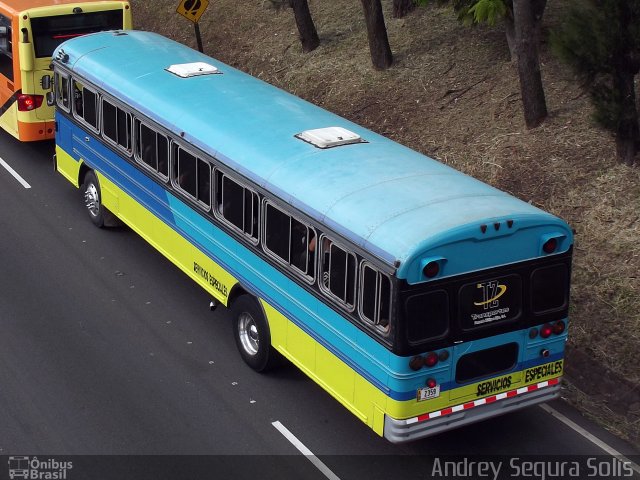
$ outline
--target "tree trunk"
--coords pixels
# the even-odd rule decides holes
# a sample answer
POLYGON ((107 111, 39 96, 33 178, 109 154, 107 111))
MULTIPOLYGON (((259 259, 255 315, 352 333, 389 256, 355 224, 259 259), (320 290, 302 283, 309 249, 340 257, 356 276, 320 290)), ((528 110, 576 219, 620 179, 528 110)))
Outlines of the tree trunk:
POLYGON ((511 61, 514 63, 517 63, 517 49, 515 37, 515 27, 513 17, 508 14, 505 18, 505 31, 507 42, 509 48, 511 61))
POLYGON ((532 6, 530 0, 513 0, 516 49, 518 57, 517 62, 521 93, 526 124, 528 128, 534 128, 541 124, 547 115, 547 110, 539 63, 538 50, 535 40, 535 23, 532 6))
MULTIPOLYGON (((542 39, 542 17, 548 0, 532 0, 531 7, 534 20, 534 31, 533 40, 539 52, 542 39)), ((515 37, 515 27, 513 13, 513 2, 509 6, 505 20, 505 32, 512 62, 517 64, 517 47, 515 37)))
POLYGON ((635 159, 640 141, 640 130, 638 121, 639 119, 636 104, 636 97, 634 85, 634 73, 620 70, 614 76, 614 90, 620 92, 619 100, 620 116, 616 132, 616 143, 618 160, 623 163, 630 166, 634 164, 635 159))
POLYGON ((416 3, 415 5, 414 0, 393 0, 393 18, 402 18, 415 9, 416 3))
POLYGON ((363 6, 368 36, 371 57, 374 68, 381 70, 389 68, 393 62, 392 54, 389 43, 381 4, 381 0, 361 0, 363 6))
POLYGON ((310 52, 317 48, 320 42, 317 31, 311 16, 307 0, 289 0, 289 4, 293 10, 303 50, 306 53, 310 52))

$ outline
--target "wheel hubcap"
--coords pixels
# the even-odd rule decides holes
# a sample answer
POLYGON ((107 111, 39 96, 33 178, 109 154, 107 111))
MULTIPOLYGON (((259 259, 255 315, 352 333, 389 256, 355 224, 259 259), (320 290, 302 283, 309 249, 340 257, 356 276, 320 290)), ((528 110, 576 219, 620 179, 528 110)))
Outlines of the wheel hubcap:
POLYGON ((96 186, 91 182, 86 188, 84 196, 85 201, 85 205, 91 215, 95 217, 99 214, 100 206, 100 202, 98 192, 96 186))
POLYGON ((245 352, 253 356, 258 353, 259 345, 259 339, 258 330, 255 322, 251 315, 245 312, 240 315, 238 325, 240 341, 245 352))

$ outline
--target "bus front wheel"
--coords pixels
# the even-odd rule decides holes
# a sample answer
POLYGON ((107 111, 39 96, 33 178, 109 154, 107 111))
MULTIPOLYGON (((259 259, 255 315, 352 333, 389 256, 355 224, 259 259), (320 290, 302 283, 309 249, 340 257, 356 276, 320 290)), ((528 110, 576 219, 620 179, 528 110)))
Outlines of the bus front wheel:
POLYGON ((96 176, 93 171, 88 171, 84 178, 83 187, 82 186, 84 203, 91 220, 96 226, 100 228, 104 227, 105 223, 104 208, 101 202, 101 194, 99 184, 96 176))
POLYGON ((271 338, 268 324, 261 307, 255 297, 244 295, 235 300, 230 308, 233 316, 233 328, 236 345, 244 361, 254 370, 258 372, 264 372, 275 366, 278 354, 271 345, 271 338))

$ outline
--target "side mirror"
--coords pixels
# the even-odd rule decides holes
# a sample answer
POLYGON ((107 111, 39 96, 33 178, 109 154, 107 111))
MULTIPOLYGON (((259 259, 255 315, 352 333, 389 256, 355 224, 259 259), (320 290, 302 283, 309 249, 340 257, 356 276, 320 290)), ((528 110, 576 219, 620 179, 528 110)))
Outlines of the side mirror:
POLYGON ((43 75, 41 79, 40 83, 43 90, 50 90, 52 85, 52 79, 51 75, 43 75))
POLYGON ((55 102, 55 97, 54 92, 50 91, 46 93, 46 101, 48 106, 54 106, 55 102))

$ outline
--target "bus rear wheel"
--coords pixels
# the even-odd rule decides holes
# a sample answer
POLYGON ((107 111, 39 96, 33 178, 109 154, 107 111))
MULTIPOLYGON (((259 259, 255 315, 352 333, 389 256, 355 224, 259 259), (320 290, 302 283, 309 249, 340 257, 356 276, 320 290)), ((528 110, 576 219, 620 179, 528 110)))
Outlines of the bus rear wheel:
POLYGON ((269 327, 261 307, 255 297, 244 295, 234 301, 231 308, 234 337, 237 347, 244 361, 254 370, 258 372, 264 372, 276 366, 279 354, 271 345, 271 339, 269 327))
POLYGON ((96 176, 93 171, 88 171, 85 175, 82 188, 83 194, 84 204, 89 214, 91 220, 97 227, 102 228, 105 224, 104 208, 101 202, 101 193, 99 184, 96 176))

